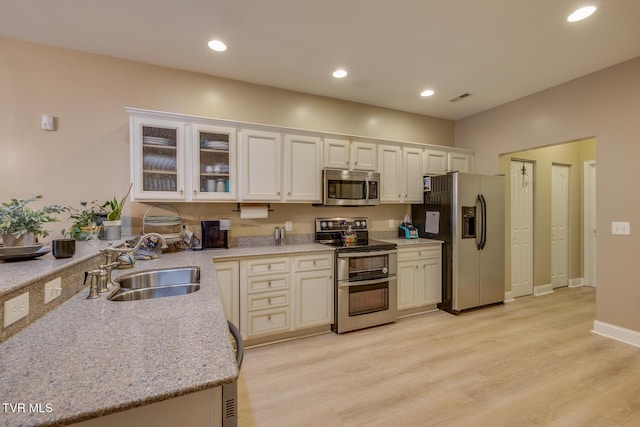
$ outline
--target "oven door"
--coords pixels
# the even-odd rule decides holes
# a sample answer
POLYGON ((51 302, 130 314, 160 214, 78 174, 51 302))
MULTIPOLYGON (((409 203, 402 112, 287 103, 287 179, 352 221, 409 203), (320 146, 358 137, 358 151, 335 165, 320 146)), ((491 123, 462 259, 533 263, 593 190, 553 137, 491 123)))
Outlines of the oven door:
POLYGON ((370 280, 348 281, 339 281, 337 287, 336 323, 335 328, 337 333, 341 333, 365 328, 392 322, 397 319, 397 277, 393 275, 382 278, 370 280))

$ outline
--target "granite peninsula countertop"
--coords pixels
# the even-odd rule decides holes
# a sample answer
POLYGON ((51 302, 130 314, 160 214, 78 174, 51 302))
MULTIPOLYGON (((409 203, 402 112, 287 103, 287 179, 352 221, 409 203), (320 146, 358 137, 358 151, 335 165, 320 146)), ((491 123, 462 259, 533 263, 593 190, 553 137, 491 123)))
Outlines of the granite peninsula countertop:
MULTIPOLYGON (((77 422, 232 382, 239 376, 215 275, 214 259, 224 260, 249 256, 283 255, 304 252, 335 250, 325 245, 311 243, 216 250, 189 251, 166 254, 155 260, 138 261, 133 269, 113 271, 113 278, 135 271, 164 267, 201 266, 201 287, 199 291, 186 295, 139 301, 115 302, 106 300, 106 294, 97 299, 87 301, 88 288, 83 290, 15 335, 0 344, 0 394, 3 403, 39 404, 51 412, 14 412, 0 406, 0 426, 61 425, 77 422)), ((14 280, 0 282, 0 288, 10 282, 13 286, 59 269, 61 259, 52 261, 56 264, 32 263, 26 273, 10 265, 14 280)), ((99 248, 92 246, 86 255, 92 257, 99 248)))

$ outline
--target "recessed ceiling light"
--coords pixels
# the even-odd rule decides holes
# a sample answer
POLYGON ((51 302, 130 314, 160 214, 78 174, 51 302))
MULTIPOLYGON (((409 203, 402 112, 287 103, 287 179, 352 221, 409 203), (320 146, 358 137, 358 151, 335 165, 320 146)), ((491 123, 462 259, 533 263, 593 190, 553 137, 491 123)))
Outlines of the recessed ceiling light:
POLYGON ((346 70, 342 69, 338 69, 332 73, 333 77, 338 78, 343 78, 347 76, 348 74, 348 72, 346 70))
POLYGON ((223 52, 227 50, 227 47, 225 43, 219 40, 213 40, 209 41, 208 44, 209 48, 215 51, 219 52, 223 52))
POLYGON ((420 96, 424 97, 428 97, 434 95, 435 92, 433 90, 427 89, 429 90, 425 90, 420 93, 420 96))
POLYGON ((579 9, 578 9, 569 15, 567 19, 568 22, 577 22, 582 20, 590 16, 596 11, 596 7, 594 6, 587 6, 579 9))

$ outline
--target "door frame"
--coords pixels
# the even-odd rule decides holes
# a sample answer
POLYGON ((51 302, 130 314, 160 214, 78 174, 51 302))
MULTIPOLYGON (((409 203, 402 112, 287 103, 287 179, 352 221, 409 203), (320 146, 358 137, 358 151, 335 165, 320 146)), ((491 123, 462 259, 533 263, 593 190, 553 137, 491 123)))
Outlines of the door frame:
POLYGON ((554 255, 557 256, 559 254, 554 253, 554 238, 552 232, 551 241, 551 263, 552 267, 551 274, 551 280, 552 288, 564 287, 569 285, 570 279, 570 263, 571 255, 570 232, 571 226, 570 221, 571 221, 569 196, 571 185, 570 181, 571 171, 571 165, 560 163, 552 162, 551 167, 551 181, 552 185, 551 192, 551 228, 553 232, 554 220, 554 210, 558 207, 553 203, 555 202, 554 193, 556 190, 553 178, 555 169, 559 167, 564 169, 567 175, 566 182, 566 190, 564 193, 566 197, 562 200, 565 210, 565 216, 564 220, 566 228, 566 234, 564 264, 564 271, 567 279, 560 284, 554 283, 553 268, 553 261, 554 255))
POLYGON ((595 201, 596 203, 596 160, 584 161, 583 174, 583 216, 584 220, 583 233, 583 261, 584 285, 596 287, 596 239, 597 235, 595 201))

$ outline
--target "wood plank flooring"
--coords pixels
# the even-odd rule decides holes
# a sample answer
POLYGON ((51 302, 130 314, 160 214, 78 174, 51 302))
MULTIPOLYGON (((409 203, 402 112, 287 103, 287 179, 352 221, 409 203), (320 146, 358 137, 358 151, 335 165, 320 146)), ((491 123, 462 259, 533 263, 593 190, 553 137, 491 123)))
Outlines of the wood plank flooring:
POLYGON ((442 312, 433 312, 400 320, 396 323, 342 335, 328 334, 246 350, 239 382, 239 421, 240 426, 527 426, 640 426, 640 349, 591 333, 595 312, 595 288, 558 288, 550 295, 518 298, 515 302, 465 313, 457 316, 442 312))

